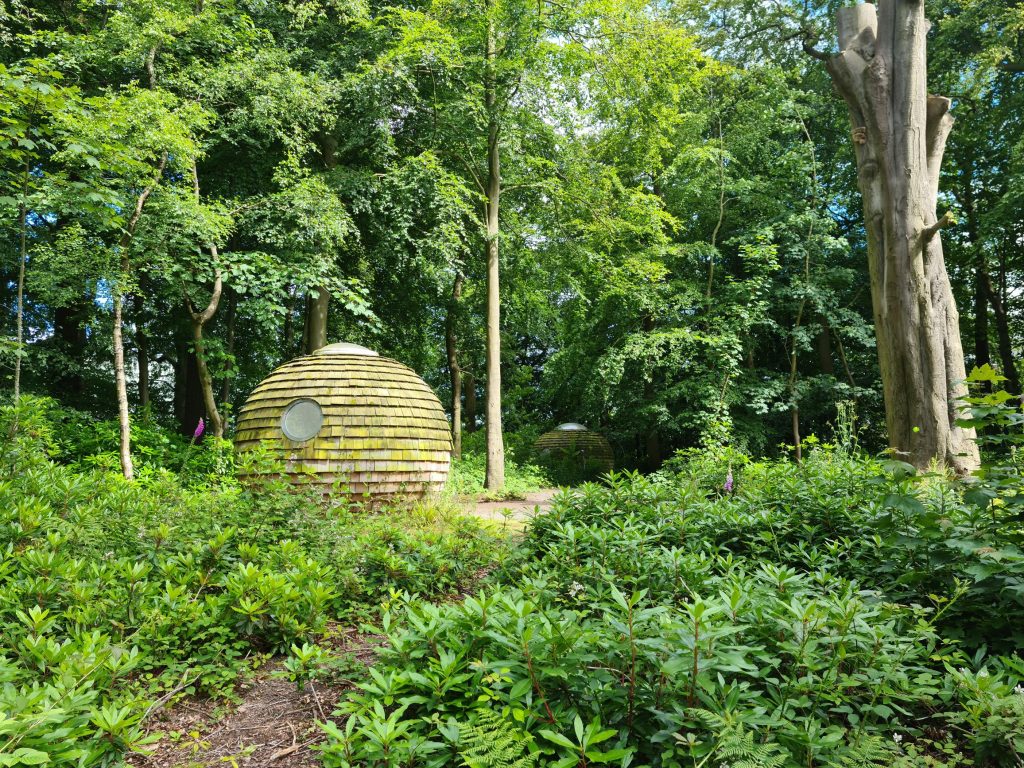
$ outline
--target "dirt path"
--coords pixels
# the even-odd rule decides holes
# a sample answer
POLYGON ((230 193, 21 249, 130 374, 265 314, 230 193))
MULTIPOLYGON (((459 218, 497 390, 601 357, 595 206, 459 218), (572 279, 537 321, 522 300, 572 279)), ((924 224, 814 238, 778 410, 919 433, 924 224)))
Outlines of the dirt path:
MULTIPOLYGON (((252 679, 239 685, 237 692, 242 701, 235 705, 186 698, 155 714, 145 723, 147 732, 162 734, 160 740, 151 746, 152 755, 129 755, 128 764, 134 768, 315 768, 321 765, 315 746, 324 736, 314 721, 326 719, 350 686, 317 684, 300 692, 295 684, 276 675, 281 664, 277 661, 260 670, 252 679)), ((466 513, 519 528, 535 515, 550 508, 556 489, 547 489, 527 494, 525 499, 504 501, 468 501, 463 504, 466 513)), ((355 661, 370 665, 379 638, 361 635, 353 629, 335 625, 327 641, 339 655, 352 654, 355 661)))
POLYGON ((519 500, 470 502, 465 505, 468 513, 485 519, 498 520, 509 518, 516 521, 524 521, 528 520, 538 513, 550 509, 553 497, 557 494, 557 489, 544 489, 539 491, 528 493, 524 499, 519 500))
MULTIPOLYGON (((282 668, 279 661, 267 666, 236 689, 242 701, 234 706, 205 700, 185 699, 158 713, 145 724, 147 732, 163 734, 151 747, 151 755, 130 755, 126 762, 134 768, 316 768, 322 765, 314 748, 325 736, 315 722, 327 720, 336 704, 351 686, 341 682, 330 685, 318 682, 299 691, 296 684, 275 674, 282 668)), ((354 630, 337 627, 328 641, 340 655, 350 654, 354 664, 371 664, 379 638, 360 634, 354 630)))

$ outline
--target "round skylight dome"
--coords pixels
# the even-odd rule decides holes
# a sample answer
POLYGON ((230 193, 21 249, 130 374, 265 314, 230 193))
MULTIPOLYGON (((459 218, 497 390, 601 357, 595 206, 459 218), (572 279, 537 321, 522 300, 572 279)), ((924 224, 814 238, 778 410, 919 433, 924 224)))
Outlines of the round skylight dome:
POLYGON ((313 352, 314 355, 353 355, 379 357, 378 353, 365 347, 351 343, 342 342, 327 345, 313 352))

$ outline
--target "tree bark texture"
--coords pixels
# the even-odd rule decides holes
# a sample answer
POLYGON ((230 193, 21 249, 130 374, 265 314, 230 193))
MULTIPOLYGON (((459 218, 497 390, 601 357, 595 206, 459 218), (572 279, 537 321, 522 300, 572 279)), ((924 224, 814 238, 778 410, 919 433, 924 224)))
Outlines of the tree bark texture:
POLYGON ((306 348, 306 354, 310 354, 327 345, 327 323, 330 294, 326 289, 317 289, 310 298, 308 309, 306 348))
MULTIPOLYGON (((216 404, 213 378, 208 366, 203 335, 205 324, 211 320, 218 308, 223 288, 223 276, 219 265, 220 259, 217 246, 211 242, 208 247, 215 274, 212 294, 207 306, 201 311, 197 311, 186 291, 185 302, 190 317, 196 366, 202 393, 204 408, 211 432, 218 439, 223 438, 224 430, 224 422, 216 404)), ((200 187, 196 163, 193 160, 192 169, 194 193, 197 205, 200 203, 200 187)))
POLYGON ((469 371, 463 371, 463 387, 465 402, 465 428, 467 433, 473 433, 477 431, 477 403, 476 382, 474 374, 469 371))
MULTIPOLYGON (((190 301, 187 302, 191 321, 193 344, 196 366, 201 388, 205 411, 211 432, 216 438, 223 438, 224 430, 224 422, 215 402, 213 378, 207 363, 203 333, 205 324, 212 318, 218 307, 223 287, 222 274, 219 268, 216 268, 214 285, 211 298, 206 308, 200 312, 196 312, 190 301)), ((216 245, 210 245, 211 256, 216 263, 219 257, 216 245)))
POLYGON ((128 480, 134 479, 134 469, 130 449, 131 435, 130 415, 124 357, 123 330, 123 312, 124 282, 129 279, 131 268, 129 248, 147 201, 162 177, 168 158, 166 151, 162 155, 153 179, 149 185, 144 188, 137 198, 133 212, 126 225, 118 244, 120 255, 120 274, 114 284, 112 299, 113 305, 113 331, 112 336, 114 359, 116 396, 118 404, 119 428, 119 453, 123 476, 128 480))
POLYGON ((143 320, 144 307, 145 303, 144 296, 145 291, 140 285, 140 291, 133 296, 133 307, 135 318, 135 337, 138 374, 139 408, 145 412, 150 403, 149 349, 148 340, 143 320))
POLYGON ((24 341, 24 290, 28 252, 27 248, 28 184, 30 170, 28 161, 26 161, 23 178, 22 189, 22 197, 19 207, 19 228, 20 232, 19 257, 16 297, 16 332, 15 365, 13 383, 13 401, 16 406, 19 402, 21 390, 21 376, 24 341))
POLYGON ((926 39, 928 28, 922 0, 880 0, 879 5, 863 4, 838 10, 839 54, 826 60, 827 69, 849 109, 865 218, 874 317, 890 446, 915 466, 926 467, 934 458, 963 474, 975 469, 980 461, 973 430, 958 427, 959 398, 966 394, 964 357, 959 333, 958 314, 945 266, 939 231, 949 220, 936 218, 939 171, 952 122, 949 99, 927 94, 926 39))
POLYGON ((455 326, 464 278, 462 274, 458 272, 453 283, 451 299, 446 318, 446 351, 451 385, 453 457, 457 458, 461 457, 462 443, 462 373, 458 361, 457 338, 455 330, 455 326))
MULTIPOLYGON (((485 485, 488 490, 501 490, 505 481, 504 450, 502 428, 499 256, 499 210, 501 189, 499 147, 499 124, 495 62, 497 54, 493 20, 488 18, 486 47, 485 104, 488 114, 486 212, 487 287, 486 358, 487 377, 486 386, 486 437, 487 451, 485 485)), ((489 1, 487 7, 489 16, 494 9, 489 1)))

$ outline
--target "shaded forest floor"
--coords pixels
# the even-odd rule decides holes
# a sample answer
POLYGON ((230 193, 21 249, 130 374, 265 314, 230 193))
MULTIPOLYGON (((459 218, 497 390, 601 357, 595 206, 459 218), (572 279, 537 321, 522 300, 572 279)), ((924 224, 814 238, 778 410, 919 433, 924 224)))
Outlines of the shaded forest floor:
MULTIPOLYGON (((147 732, 161 735, 149 755, 131 754, 126 762, 135 768, 208 768, 228 766, 235 768, 312 768, 321 764, 315 747, 325 736, 316 723, 327 720, 338 702, 353 686, 348 680, 336 680, 330 684, 318 681, 309 684, 301 691, 294 683, 277 674, 282 668, 280 659, 276 659, 235 688, 240 701, 234 705, 207 699, 184 699, 154 716, 149 722, 147 732)), ((379 639, 350 628, 334 627, 329 637, 335 654, 368 666, 373 662, 379 639)))

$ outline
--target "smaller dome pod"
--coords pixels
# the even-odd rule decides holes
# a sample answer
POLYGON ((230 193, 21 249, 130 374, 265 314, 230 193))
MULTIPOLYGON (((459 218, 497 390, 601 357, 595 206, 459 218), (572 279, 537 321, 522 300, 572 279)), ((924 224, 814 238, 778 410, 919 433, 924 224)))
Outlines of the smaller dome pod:
POLYGON ((572 422, 562 424, 538 438, 534 445, 540 462, 553 473, 555 481, 561 484, 570 484, 595 478, 599 475, 611 471, 614 466, 614 458, 611 446, 607 439, 598 433, 590 430, 582 424, 572 422))
MULTIPOLYGON (((451 462, 451 440, 449 423, 439 400, 427 384, 409 367, 356 344, 335 343, 278 367, 256 387, 239 412, 235 443, 240 455, 264 444, 283 461, 286 476, 295 483, 313 483, 329 494, 337 482, 355 497, 368 497, 372 504, 394 497, 419 498, 443 488, 451 462)), ((242 479, 257 479, 252 475, 242 475, 242 479)))

